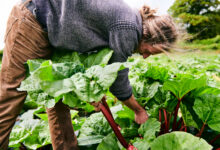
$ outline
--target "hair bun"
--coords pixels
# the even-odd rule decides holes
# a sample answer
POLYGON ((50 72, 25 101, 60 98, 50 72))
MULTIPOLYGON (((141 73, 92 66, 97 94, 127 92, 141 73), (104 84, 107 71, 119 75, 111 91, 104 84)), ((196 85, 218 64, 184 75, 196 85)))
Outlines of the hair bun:
POLYGON ((157 12, 155 9, 151 9, 149 6, 145 5, 144 5, 141 10, 141 14, 143 18, 144 19, 145 19, 155 16, 154 14, 157 12))

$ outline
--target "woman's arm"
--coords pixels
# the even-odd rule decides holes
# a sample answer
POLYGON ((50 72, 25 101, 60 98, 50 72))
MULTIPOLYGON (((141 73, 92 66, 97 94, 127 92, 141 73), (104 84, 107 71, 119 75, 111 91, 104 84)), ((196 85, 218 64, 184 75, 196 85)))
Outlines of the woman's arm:
POLYGON ((135 99, 133 95, 130 97, 130 98, 124 101, 122 101, 124 104, 132 110, 134 111, 135 115, 135 119, 136 123, 141 124, 145 123, 148 119, 148 116, 144 108, 142 108, 135 99))

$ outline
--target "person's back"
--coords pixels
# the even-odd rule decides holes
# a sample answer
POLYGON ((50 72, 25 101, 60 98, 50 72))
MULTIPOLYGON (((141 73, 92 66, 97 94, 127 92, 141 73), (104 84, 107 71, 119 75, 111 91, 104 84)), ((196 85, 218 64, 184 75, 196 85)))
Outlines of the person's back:
POLYGON ((36 4, 36 14, 38 19, 48 33, 49 39, 51 44, 56 47, 69 50, 73 50, 81 52, 87 52, 94 49, 98 47, 109 47, 109 35, 112 30, 117 30, 121 25, 125 29, 133 28, 141 35, 142 26, 140 13, 136 10, 134 10, 127 5, 123 0, 36 0, 32 1, 36 4))

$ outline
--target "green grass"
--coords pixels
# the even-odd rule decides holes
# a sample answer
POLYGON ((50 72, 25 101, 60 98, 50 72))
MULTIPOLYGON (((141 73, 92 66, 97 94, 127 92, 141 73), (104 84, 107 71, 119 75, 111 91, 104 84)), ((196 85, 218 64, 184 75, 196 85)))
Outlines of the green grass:
POLYGON ((182 42, 182 41, 177 43, 178 47, 180 47, 182 49, 200 50, 220 50, 220 35, 219 35, 214 38, 202 40, 196 40, 190 43, 191 42, 182 42))

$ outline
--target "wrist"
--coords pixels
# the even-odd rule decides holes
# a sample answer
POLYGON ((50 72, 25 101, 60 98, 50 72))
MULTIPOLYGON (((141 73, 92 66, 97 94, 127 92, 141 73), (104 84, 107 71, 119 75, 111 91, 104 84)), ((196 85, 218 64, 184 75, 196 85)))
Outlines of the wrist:
POLYGON ((139 113, 145 111, 142 107, 142 105, 141 107, 135 99, 133 95, 130 97, 130 98, 122 102, 136 113, 139 113))
POLYGON ((137 108, 133 111, 138 114, 139 113, 146 112, 144 111, 146 110, 141 107, 137 108))

